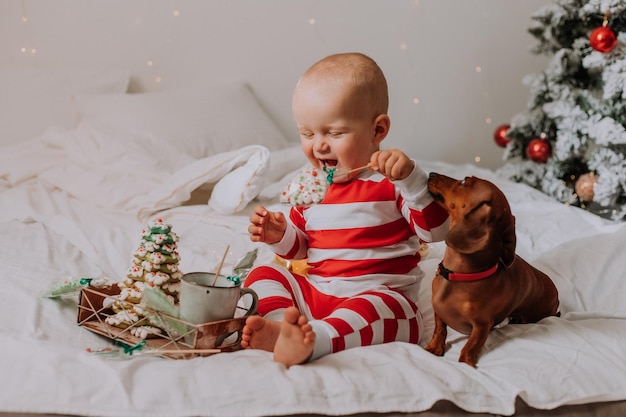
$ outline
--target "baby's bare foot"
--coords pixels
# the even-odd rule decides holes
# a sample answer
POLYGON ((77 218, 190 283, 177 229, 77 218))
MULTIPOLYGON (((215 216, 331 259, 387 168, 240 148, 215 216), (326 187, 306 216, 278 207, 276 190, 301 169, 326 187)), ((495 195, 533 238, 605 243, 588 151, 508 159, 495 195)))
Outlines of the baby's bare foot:
POLYGON ((280 331, 274 347, 274 361, 282 363, 288 367, 306 362, 310 357, 313 351, 315 339, 315 334, 306 317, 300 314, 298 310, 294 307, 290 307, 285 310, 283 321, 280 324, 280 331))
POLYGON ((259 316, 254 315, 247 317, 242 333, 241 347, 249 349, 260 349, 272 352, 280 332, 280 322, 269 320, 259 316))

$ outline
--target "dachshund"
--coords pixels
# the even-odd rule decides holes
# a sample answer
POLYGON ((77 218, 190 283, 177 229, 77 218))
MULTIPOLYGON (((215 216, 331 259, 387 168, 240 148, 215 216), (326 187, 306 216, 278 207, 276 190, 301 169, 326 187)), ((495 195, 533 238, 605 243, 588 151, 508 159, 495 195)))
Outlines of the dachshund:
POLYGON ((549 277, 515 254, 516 243, 515 220, 506 197, 500 189, 489 181, 474 176, 459 180, 435 173, 430 173, 428 181, 428 190, 438 204, 445 208, 450 217, 450 229, 445 239, 445 253, 432 283, 432 304, 435 315, 435 327, 433 337, 425 349, 439 357, 444 354, 448 326, 469 337, 460 354, 459 361, 476 367, 480 351, 493 327, 503 323, 533 323, 549 316, 558 316, 559 301, 557 288, 549 277))

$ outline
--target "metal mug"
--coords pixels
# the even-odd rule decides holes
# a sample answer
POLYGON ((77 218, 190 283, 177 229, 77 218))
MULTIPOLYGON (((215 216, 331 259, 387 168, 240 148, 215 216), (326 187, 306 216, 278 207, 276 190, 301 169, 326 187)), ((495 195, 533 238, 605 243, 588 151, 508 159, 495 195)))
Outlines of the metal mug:
POLYGON ((243 316, 255 314, 258 306, 258 296, 254 290, 236 285, 221 274, 215 281, 215 274, 206 272, 193 272, 184 274, 180 283, 181 287, 179 296, 180 318, 194 324, 200 324, 234 318, 239 301, 243 297, 249 294, 252 299, 252 303, 243 316))

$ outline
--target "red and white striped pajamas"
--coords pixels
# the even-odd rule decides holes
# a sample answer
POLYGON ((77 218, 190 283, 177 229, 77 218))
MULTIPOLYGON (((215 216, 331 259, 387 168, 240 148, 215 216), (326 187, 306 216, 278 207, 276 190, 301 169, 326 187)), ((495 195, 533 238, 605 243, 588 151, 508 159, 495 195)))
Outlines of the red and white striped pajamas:
POLYGON ((430 242, 443 240, 448 229, 448 215, 432 198, 427 190, 427 174, 417 166, 406 179, 392 182, 377 172, 366 171, 350 182, 330 184, 323 202, 314 205, 291 207, 286 231, 281 241, 270 246, 276 254, 286 259, 307 259, 311 267, 306 277, 292 273, 279 265, 262 265, 251 270, 243 285, 254 289, 259 297, 258 312, 268 319, 281 320, 286 307, 295 306, 307 317, 316 334, 316 342, 311 360, 348 348, 397 341, 418 343, 421 329, 421 314, 415 302, 423 273, 418 265, 420 240, 430 242))

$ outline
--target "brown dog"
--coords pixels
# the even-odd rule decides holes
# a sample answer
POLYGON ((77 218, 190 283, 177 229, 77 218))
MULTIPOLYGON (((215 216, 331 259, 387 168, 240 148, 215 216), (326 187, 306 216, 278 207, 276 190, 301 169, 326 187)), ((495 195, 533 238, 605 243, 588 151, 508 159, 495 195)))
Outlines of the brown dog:
POLYGON ((513 323, 534 323, 548 316, 557 315, 558 303, 558 292, 550 278, 515 254, 516 241, 515 220, 504 194, 491 182, 475 177, 467 177, 463 180, 458 180, 431 172, 428 182, 428 189, 438 203, 447 210, 450 216, 450 229, 445 239, 446 247, 444 256, 432 284, 432 303, 435 315, 435 327, 433 337, 425 349, 435 355, 443 356, 448 326, 470 336, 460 354, 459 361, 475 367, 479 353, 486 341, 490 330, 496 325, 508 319, 513 323))

